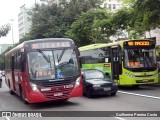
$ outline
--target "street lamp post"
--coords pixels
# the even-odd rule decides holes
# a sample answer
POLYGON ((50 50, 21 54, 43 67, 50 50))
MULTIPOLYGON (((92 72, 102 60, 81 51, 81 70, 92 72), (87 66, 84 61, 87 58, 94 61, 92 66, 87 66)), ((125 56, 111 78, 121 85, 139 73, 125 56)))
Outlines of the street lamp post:
POLYGON ((14 46, 14 41, 13 28, 13 23, 14 19, 11 19, 12 23, 11 26, 12 24, 11 30, 12 28, 12 38, 13 44, 14 46))

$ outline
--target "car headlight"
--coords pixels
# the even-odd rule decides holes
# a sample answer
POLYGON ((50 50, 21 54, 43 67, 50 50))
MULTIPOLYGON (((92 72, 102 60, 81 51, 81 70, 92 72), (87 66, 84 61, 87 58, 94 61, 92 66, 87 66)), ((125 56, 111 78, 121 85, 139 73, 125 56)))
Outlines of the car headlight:
POLYGON ((100 87, 102 86, 98 84, 94 84, 93 87, 100 87))
POLYGON ((78 77, 76 80, 74 88, 78 87, 80 84, 80 78, 82 77, 78 77))
POLYGON ((30 82, 31 87, 34 92, 39 92, 39 90, 36 84, 30 82))

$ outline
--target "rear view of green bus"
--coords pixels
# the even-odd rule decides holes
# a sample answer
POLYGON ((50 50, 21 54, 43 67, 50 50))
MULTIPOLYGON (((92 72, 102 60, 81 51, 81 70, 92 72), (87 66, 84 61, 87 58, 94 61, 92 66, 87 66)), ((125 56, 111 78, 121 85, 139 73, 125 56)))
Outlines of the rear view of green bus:
POLYGON ((145 39, 141 40, 141 39, 137 40, 128 40, 117 42, 106 44, 95 44, 84 46, 79 48, 81 56, 80 58, 81 60, 83 70, 84 69, 97 69, 102 70, 105 74, 109 73, 111 77, 115 80, 117 80, 118 85, 130 85, 137 86, 143 84, 151 84, 158 83, 158 71, 156 63, 156 61, 155 42, 151 40, 145 39))

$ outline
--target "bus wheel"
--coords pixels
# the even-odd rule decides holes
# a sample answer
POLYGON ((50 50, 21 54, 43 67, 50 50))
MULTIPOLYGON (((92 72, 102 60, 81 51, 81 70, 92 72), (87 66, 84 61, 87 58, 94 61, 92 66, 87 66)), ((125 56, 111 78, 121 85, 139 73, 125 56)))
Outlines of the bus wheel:
POLYGON ((133 88, 138 89, 139 87, 139 85, 133 85, 133 88))
POLYGON ((12 95, 14 95, 14 93, 11 89, 10 82, 8 80, 9 89, 9 93, 12 95))
POLYGON ((20 86, 20 93, 21 97, 25 104, 30 104, 26 101, 23 90, 20 86))

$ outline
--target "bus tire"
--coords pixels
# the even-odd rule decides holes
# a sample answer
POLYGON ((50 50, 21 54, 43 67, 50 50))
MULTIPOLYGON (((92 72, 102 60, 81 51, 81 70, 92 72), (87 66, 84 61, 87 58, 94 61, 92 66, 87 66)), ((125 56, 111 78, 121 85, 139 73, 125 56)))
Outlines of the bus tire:
POLYGON ((10 95, 14 95, 14 93, 11 89, 11 86, 9 81, 8 80, 9 91, 10 95))
POLYGON ((26 100, 24 94, 24 92, 21 86, 20 87, 20 95, 22 99, 25 104, 29 104, 26 100))
POLYGON ((138 89, 139 87, 139 85, 133 85, 134 90, 135 89, 138 89))

